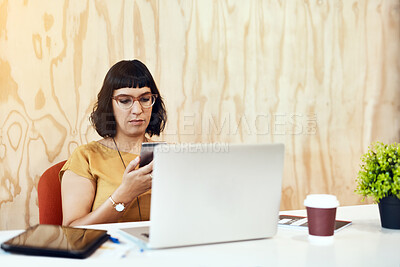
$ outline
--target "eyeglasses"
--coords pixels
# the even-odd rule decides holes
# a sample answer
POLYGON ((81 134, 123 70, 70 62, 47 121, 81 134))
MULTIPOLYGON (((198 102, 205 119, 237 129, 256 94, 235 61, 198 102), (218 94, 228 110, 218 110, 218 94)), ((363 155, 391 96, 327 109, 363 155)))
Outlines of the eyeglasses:
POLYGON ((140 104, 142 108, 149 108, 153 106, 158 95, 149 93, 145 94, 138 97, 134 97, 130 95, 125 95, 123 94, 111 97, 112 99, 116 101, 119 107, 123 109, 130 109, 135 101, 139 101, 140 104))

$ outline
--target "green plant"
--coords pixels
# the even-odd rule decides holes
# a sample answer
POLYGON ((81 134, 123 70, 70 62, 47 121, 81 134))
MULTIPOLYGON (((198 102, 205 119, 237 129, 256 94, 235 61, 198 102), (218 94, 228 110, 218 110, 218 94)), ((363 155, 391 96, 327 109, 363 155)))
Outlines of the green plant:
POLYGON ((400 144, 395 143, 391 144, 385 144, 381 142, 376 142, 371 144, 367 152, 361 158, 363 163, 360 167, 356 181, 358 184, 355 192, 364 196, 363 200, 368 196, 373 197, 374 201, 378 203, 381 199, 390 195, 394 196, 400 199, 400 144))

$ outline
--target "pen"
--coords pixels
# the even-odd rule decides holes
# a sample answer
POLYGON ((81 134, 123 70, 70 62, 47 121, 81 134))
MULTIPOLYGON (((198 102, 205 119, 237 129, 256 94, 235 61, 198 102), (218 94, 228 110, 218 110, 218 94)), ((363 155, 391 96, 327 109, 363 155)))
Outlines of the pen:
POLYGON ((119 239, 111 236, 109 236, 109 240, 113 242, 113 243, 120 244, 120 243, 119 239))

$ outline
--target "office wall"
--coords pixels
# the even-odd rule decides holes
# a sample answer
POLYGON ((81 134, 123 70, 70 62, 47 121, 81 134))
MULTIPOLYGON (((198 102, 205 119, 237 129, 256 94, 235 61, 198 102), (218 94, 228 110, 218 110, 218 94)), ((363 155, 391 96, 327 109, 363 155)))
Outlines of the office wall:
POLYGON ((353 193, 360 157, 372 141, 379 140, 386 142, 399 141, 400 133, 400 4, 398 0, 344 1, 333 0, 243 1, 171 1, 60 1, 0 1, 0 229, 22 228, 38 222, 37 183, 42 172, 51 165, 67 158, 76 146, 98 138, 88 122, 88 118, 107 69, 119 60, 137 58, 145 62, 153 74, 165 99, 169 115, 167 129, 160 138, 172 142, 262 143, 283 142, 286 146, 285 165, 281 209, 300 209, 306 193, 331 193, 337 195, 342 205, 359 204, 361 198, 353 193))

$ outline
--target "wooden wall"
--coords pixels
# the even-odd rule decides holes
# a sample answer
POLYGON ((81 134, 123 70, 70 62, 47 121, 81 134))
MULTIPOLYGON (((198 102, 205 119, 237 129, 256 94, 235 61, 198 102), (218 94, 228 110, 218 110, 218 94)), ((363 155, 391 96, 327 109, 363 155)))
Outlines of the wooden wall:
POLYGON ((259 0, 238 0, 222 1, 200 0, 152 1, 60 0, 54 1, 0 0, 0 229, 23 228, 38 222, 37 183, 42 172, 51 165, 67 158, 76 146, 98 138, 88 122, 88 117, 107 70, 120 59, 141 59, 152 72, 165 98, 169 114, 168 126, 161 139, 173 142, 205 142, 246 143, 283 142, 286 146, 286 152, 281 209, 300 209, 307 193, 331 193, 337 195, 342 205, 359 204, 361 198, 353 193, 360 157, 372 141, 379 140, 386 142, 400 141, 400 0, 259 0))

